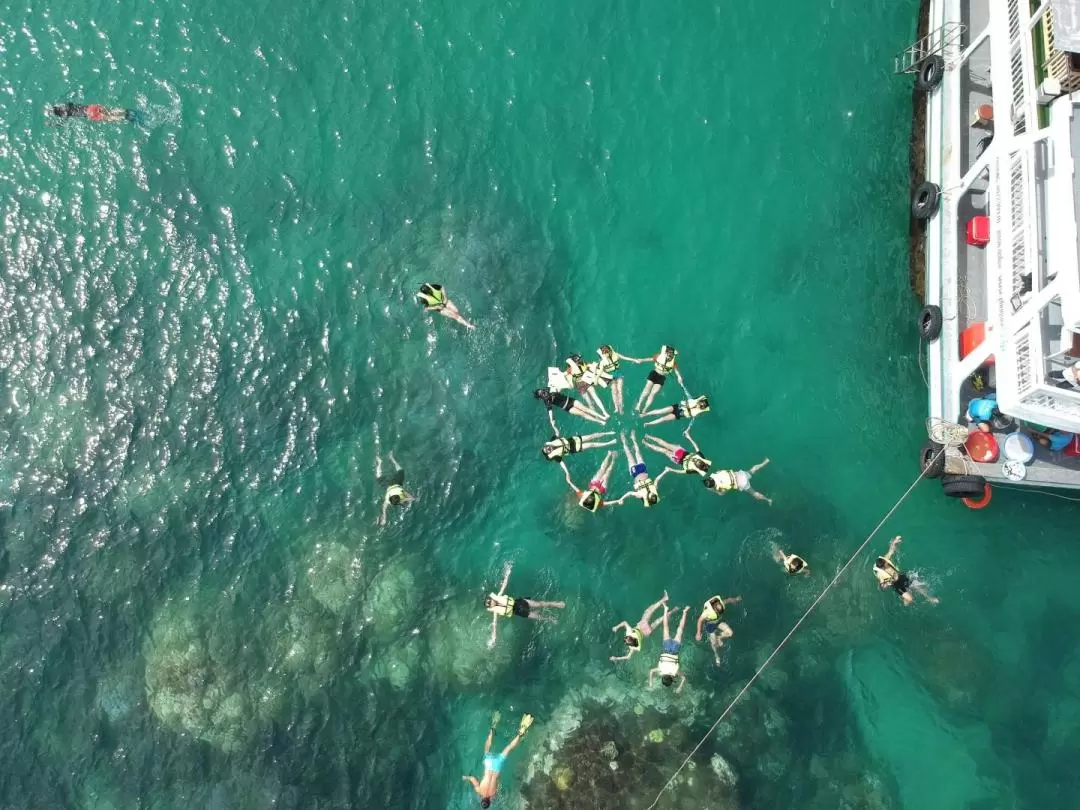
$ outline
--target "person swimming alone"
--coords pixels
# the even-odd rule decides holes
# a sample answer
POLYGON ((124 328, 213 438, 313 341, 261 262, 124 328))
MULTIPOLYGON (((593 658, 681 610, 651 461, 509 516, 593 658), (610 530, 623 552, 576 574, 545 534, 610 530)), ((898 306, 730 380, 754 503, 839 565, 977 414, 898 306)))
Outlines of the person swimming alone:
POLYGON ((902 541, 902 537, 898 535, 891 541, 887 552, 884 556, 878 557, 873 566, 873 573, 881 589, 893 589, 899 596, 904 606, 911 605, 914 601, 913 591, 918 593, 932 603, 937 604, 939 599, 931 595, 927 587, 907 573, 900 570, 893 560, 899 545, 902 541))
POLYGON ((68 102, 60 105, 50 105, 46 112, 47 116, 57 119, 83 118, 98 123, 138 123, 140 117, 138 111, 124 108, 107 107, 102 105, 92 104, 87 105, 68 102))
POLYGON ((417 301, 423 306, 426 312, 433 313, 438 313, 455 321, 469 329, 474 329, 476 326, 463 317, 457 307, 448 297, 441 284, 424 282, 420 285, 420 289, 416 296, 417 301))
POLYGON ((481 808, 489 808, 497 792, 500 775, 509 754, 519 745, 534 722, 533 716, 527 713, 522 716, 517 734, 500 754, 492 754, 491 750, 497 726, 502 716, 497 711, 492 714, 491 724, 484 747, 483 766, 483 776, 480 780, 470 775, 464 775, 462 780, 471 784, 480 799, 481 808))

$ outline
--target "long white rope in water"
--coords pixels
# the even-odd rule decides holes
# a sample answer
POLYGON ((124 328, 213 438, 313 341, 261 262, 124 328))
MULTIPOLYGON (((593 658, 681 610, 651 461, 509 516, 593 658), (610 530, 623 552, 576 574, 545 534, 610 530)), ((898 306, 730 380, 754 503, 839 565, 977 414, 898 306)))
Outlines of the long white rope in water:
POLYGON ((748 681, 702 738, 686 757, 646 810, 653 810, 681 772, 729 713, 765 670, 827 594, 859 556, 888 520, 925 476, 927 471, 944 451, 943 447, 929 464, 924 466, 919 475, 890 509, 858 548, 796 622, 789 632, 748 681))

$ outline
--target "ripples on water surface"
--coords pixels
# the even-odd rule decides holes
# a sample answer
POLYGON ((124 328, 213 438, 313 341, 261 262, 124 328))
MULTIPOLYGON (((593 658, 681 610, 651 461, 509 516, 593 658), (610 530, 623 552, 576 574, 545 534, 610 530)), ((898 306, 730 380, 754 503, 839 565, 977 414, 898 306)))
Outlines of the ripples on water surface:
MULTIPOLYGON (((888 77, 889 55, 912 37, 915 3, 850 6, 790 2, 761 15, 737 4, 531 4, 466 5, 102 3, 8 7, 0 21, 0 506, 1 797, 4 806, 96 808, 473 806, 459 774, 476 770, 488 713, 532 711, 541 719, 503 785, 507 805, 584 700, 616 701, 617 709, 586 718, 565 752, 617 738, 640 781, 593 797, 586 755, 570 798, 640 807, 823 582, 911 479, 923 408, 905 275, 907 86, 888 77), (625 509, 587 521, 536 452, 547 428, 530 395, 550 361, 606 341, 638 355, 675 341, 689 385, 719 404, 694 430, 710 457, 728 467, 774 459, 757 484, 777 500, 774 509, 667 479, 661 510, 625 509), (675 711, 663 697, 634 713, 649 654, 610 675, 614 617, 632 619, 667 586, 680 605, 718 591, 746 595, 724 671, 688 647, 689 696, 675 711), (569 601, 556 627, 502 627, 498 649, 486 656, 479 598, 508 558, 516 562, 511 591, 569 601), (43 125, 44 104, 72 99, 139 107, 146 126, 43 125), (400 458, 420 503, 379 532, 375 455, 400 458), (419 317, 410 295, 423 278, 441 279, 479 330, 419 317), (801 551, 817 571, 812 582, 786 582, 768 562, 770 542, 801 551), (639 723, 661 725, 670 745, 641 750, 639 723)), ((1070 504, 999 493, 989 514, 963 514, 925 484, 889 528, 909 536, 902 553, 942 594, 941 608, 899 612, 860 571, 824 607, 739 721, 740 732, 709 744, 739 772, 736 806, 964 807, 1061 806, 1074 779, 1069 751, 1080 699, 1070 621, 1075 564, 1055 542, 1075 535, 1070 504)), ((568 801, 541 775, 524 789, 538 807, 568 801)), ((701 807, 705 770, 664 806, 701 807)), ((600 455, 573 462, 583 481, 600 455)))

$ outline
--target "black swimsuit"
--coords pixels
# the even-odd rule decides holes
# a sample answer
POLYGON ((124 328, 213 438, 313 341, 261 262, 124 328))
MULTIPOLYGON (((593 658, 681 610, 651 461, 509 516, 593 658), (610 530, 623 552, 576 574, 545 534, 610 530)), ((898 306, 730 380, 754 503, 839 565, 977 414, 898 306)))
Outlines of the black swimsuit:
POLYGON ((550 406, 561 408, 567 412, 570 412, 576 400, 560 392, 555 392, 551 394, 550 401, 550 406))

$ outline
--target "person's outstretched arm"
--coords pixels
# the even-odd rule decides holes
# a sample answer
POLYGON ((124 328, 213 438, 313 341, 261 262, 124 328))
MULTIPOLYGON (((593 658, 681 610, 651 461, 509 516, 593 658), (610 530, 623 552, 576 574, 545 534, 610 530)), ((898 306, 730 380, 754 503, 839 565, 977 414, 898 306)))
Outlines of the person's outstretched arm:
POLYGON ((688 426, 683 432, 684 436, 692 446, 695 451, 699 453, 701 452, 699 447, 696 442, 693 438, 690 432, 690 428, 688 426))
POLYGON ((386 524, 389 501, 384 500, 382 507, 381 514, 378 523, 379 526, 383 526, 386 524))
POLYGON ((606 505, 611 506, 615 506, 620 505, 629 497, 633 496, 633 491, 629 491, 622 496, 617 500, 608 502, 606 505))
POLYGON ((655 357, 637 358, 631 357, 624 355, 620 355, 620 359, 631 363, 638 364, 642 364, 652 362, 655 360, 655 357))
POLYGON ((676 694, 680 694, 686 684, 687 680, 686 676, 680 673, 681 682, 680 683, 676 690, 676 694))
POLYGON ((658 670, 658 668, 650 669, 648 676, 648 687, 651 689, 653 686, 653 681, 654 675, 658 670))
POLYGON ((556 423, 554 416, 553 409, 548 407, 548 416, 549 422, 556 438, 560 437, 561 435, 556 423))
POLYGON ((560 465, 564 473, 566 481, 569 487, 576 492, 578 492, 578 488, 577 488, 572 480, 567 466, 564 461, 559 461, 560 465))
POLYGON ((634 654, 635 650, 631 647, 626 655, 617 657, 613 656, 610 657, 610 661, 615 662, 623 661, 627 660, 634 654))
POLYGON ((743 599, 740 594, 736 596, 728 597, 723 597, 723 602, 727 605, 740 603, 743 599))
POLYGON ((500 586, 500 590, 496 594, 501 596, 505 593, 512 569, 512 564, 508 562, 509 563, 504 564, 504 577, 500 586))
POLYGON ((492 620, 491 634, 487 645, 490 649, 496 644, 498 615, 493 613, 492 620))
POLYGON ((629 623, 625 621, 621 621, 612 628, 612 632, 618 632, 622 628, 626 628, 626 632, 629 633, 633 629, 629 623))
POLYGON ((657 476, 654 482, 657 486, 664 476, 669 473, 684 474, 685 472, 684 470, 667 466, 657 476))

